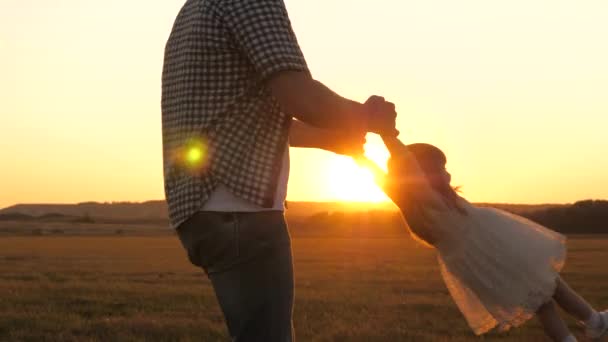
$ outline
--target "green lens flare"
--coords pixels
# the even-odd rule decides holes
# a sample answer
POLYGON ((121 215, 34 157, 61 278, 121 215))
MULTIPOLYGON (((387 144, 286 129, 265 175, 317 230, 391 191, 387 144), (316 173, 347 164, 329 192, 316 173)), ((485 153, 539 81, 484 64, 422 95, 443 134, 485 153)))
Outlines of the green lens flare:
POLYGON ((187 158, 186 158, 189 164, 194 165, 199 164, 202 160, 203 156, 203 152, 201 147, 191 147, 187 152, 187 158))
POLYGON ((188 141, 184 144, 184 148, 181 154, 181 158, 186 167, 193 169, 198 169, 203 166, 206 158, 206 153, 207 151, 205 142, 199 138, 193 138, 188 141))

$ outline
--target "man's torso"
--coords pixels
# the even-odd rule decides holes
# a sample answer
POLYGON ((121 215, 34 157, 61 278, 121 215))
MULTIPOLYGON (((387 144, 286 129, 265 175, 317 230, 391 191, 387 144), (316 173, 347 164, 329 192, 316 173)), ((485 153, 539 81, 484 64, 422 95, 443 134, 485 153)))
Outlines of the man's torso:
POLYGON ((281 0, 188 0, 178 15, 166 46, 163 71, 162 100, 163 152, 165 188, 171 222, 174 227, 202 208, 219 184, 236 197, 258 207, 272 208, 274 204, 282 158, 287 142, 291 116, 284 113, 264 83, 266 77, 280 70, 308 71, 290 26, 281 0), (193 145, 200 150, 202 155, 197 165, 189 164, 188 154, 193 145))

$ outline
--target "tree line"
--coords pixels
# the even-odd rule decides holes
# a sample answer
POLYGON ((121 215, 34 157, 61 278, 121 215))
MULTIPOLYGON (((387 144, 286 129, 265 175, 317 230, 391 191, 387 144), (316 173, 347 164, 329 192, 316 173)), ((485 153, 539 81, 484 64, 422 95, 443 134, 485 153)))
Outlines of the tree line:
MULTIPOLYGON (((322 211, 303 219, 296 219, 290 220, 290 226, 296 235, 317 235, 358 236, 365 237, 379 236, 383 237, 407 234, 401 215, 395 212, 381 211, 355 212, 322 211)), ((608 233, 608 201, 600 200, 583 200, 570 205, 551 207, 527 211, 501 208, 515 214, 520 215, 551 229, 566 234, 595 234, 608 233)))

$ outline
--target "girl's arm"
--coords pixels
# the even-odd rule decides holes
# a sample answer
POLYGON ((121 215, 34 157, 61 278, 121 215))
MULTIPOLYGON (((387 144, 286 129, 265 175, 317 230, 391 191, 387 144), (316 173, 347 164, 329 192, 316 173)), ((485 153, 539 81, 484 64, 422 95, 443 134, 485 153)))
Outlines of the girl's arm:
POLYGON ((448 210, 449 208, 446 204, 441 196, 430 185, 423 170, 422 170, 414 156, 404 144, 397 137, 383 137, 384 142, 392 157, 388 160, 388 175, 385 175, 381 185, 383 189, 395 202, 401 209, 407 210, 414 207, 429 208, 437 210, 448 210))
POLYGON ((436 224, 433 212, 450 210, 441 196, 432 188, 414 156, 403 143, 395 137, 382 137, 391 155, 388 164, 388 174, 384 173, 379 167, 369 160, 358 160, 361 164, 371 169, 377 183, 399 208, 410 228, 415 234, 430 244, 436 243, 439 238, 434 232, 438 231, 432 227, 436 224))

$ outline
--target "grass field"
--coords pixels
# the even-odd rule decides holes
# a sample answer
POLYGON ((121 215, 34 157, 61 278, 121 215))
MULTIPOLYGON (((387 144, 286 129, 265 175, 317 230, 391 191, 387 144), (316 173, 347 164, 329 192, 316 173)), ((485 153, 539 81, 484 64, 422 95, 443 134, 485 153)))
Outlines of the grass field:
MULTIPOLYGON (((189 264, 176 236, 130 236, 100 237, 66 236, 0 237, 0 341, 227 341, 227 332, 209 282, 200 270, 189 264)), ((433 251, 416 245, 410 239, 309 238, 295 237, 293 243, 296 278, 296 301, 294 319, 298 341, 474 341, 482 339, 474 336, 451 300, 440 278, 433 251)), ((571 237, 569 243, 569 259, 563 276, 579 292, 600 308, 608 308, 608 238, 590 237, 571 237)), ((537 321, 531 321, 522 328, 506 334, 493 334, 483 337, 485 341, 545 341, 537 321)), ((571 328, 580 336, 580 330, 570 318, 571 328)))

